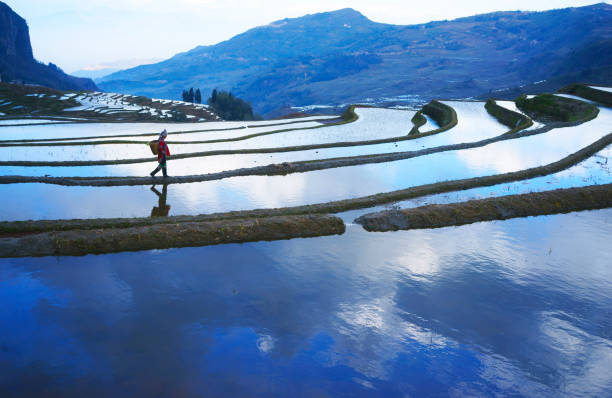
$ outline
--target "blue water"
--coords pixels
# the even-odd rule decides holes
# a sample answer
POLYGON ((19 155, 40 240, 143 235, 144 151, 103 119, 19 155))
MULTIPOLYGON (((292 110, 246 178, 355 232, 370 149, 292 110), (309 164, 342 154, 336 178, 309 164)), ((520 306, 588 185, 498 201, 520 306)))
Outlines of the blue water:
POLYGON ((607 147, 576 165, 559 172, 539 177, 482 187, 417 197, 412 199, 391 203, 369 208, 348 211, 338 214, 346 222, 351 222, 356 218, 367 213, 400 208, 411 208, 433 204, 440 204, 455 203, 487 198, 547 191, 587 186, 608 184, 612 183, 612 147, 607 147))
MULTIPOLYGON (((443 133, 405 141, 378 144, 259 154, 241 154, 208 156, 182 159, 171 159, 172 175, 195 175, 279 163, 419 150, 433 147, 478 141, 500 135, 508 129, 487 113, 482 102, 469 102, 449 101, 450 105, 456 110, 460 124, 443 133)), ((326 142, 339 142, 397 137, 407 134, 414 112, 383 109, 357 109, 360 117, 356 122, 339 126, 329 126, 323 129, 291 131, 232 143, 175 145, 170 144, 172 154, 220 149, 254 149, 260 147, 279 148, 289 145, 319 144, 326 142)), ((130 145, 125 144, 85 147, 5 147, 6 159, 21 160, 44 159, 54 161, 60 160, 105 159, 151 157, 149 147, 145 145, 130 145)), ((69 167, 0 167, 0 175, 55 176, 147 176, 153 162, 125 165, 69 167)), ((420 132, 427 132, 438 127, 428 118, 428 123, 420 128, 420 132)), ((255 128, 232 131, 233 136, 251 134, 255 128)), ((188 134, 175 136, 171 139, 195 139, 188 134)), ((222 137, 231 133, 218 132, 222 137)), ((278 129, 278 127, 267 127, 267 129, 278 129)), ((292 128, 302 125, 291 124, 292 128)), ((212 134, 204 131, 203 136, 212 134)), ((142 137, 132 137, 142 141, 142 137)))
MULTIPOLYGON (((394 163, 350 167, 282 176, 267 177, 263 176, 234 178, 199 183, 167 185, 166 204, 171 206, 169 215, 193 215, 228 211, 283 207, 326 202, 330 200, 361 196, 405 188, 427 182, 430 176, 461 175, 464 169, 455 168, 451 171, 439 164, 407 171, 394 167, 394 163)), ((54 219, 114 217, 148 217, 155 206, 159 207, 159 196, 146 186, 94 187, 69 187, 46 184, 29 184, 0 184, 0 194, 4 199, 0 220, 54 219)), ((448 203, 488 197, 591 185, 612 183, 612 148, 609 147, 569 169, 546 176, 504 184, 418 198, 391 205, 395 207, 412 207, 433 203, 448 203)), ((390 205, 376 208, 347 212, 341 216, 349 222, 364 213, 380 210, 390 205)), ((162 185, 156 185, 156 191, 163 193, 162 185)), ((489 174, 495 174, 495 170, 490 170, 489 174)))
MULTIPOLYGON (((597 119, 579 126, 556 129, 543 134, 493 143, 482 147, 441 152, 392 162, 351 166, 278 176, 244 176, 199 183, 171 185, 168 190, 168 200, 173 215, 194 214, 306 205, 353 198, 449 180, 477 177, 517 171, 552 163, 596 141, 612 130, 612 110, 603 107, 597 119)), ((0 214, 0 220, 115 217, 141 217, 150 215, 151 201, 156 202, 157 198, 146 186, 100 187, 68 187, 39 184, 0 184, 0 193, 5 211, 0 214)), ((141 168, 139 175, 146 175, 156 164, 134 166, 141 168)), ((609 182, 610 175, 608 167, 596 183, 609 182)), ((172 162, 168 163, 168 172, 173 175, 172 162)), ((576 186, 586 185, 579 177, 576 186)), ((237 167, 225 164, 229 170, 237 167)), ((608 161, 609 153, 604 160, 608 161)))
POLYGON ((70 258, 10 259, 0 260, 0 397, 167 397, 271 397, 353 396, 382 397, 460 396, 607 397, 612 389, 612 253, 612 209, 471 225, 433 230, 369 233, 352 224, 343 236, 70 258))

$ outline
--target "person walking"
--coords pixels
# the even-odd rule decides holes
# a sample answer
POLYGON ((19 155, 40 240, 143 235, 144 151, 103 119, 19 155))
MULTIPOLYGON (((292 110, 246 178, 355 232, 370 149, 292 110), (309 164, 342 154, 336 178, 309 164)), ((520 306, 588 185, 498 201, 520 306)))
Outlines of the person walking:
POLYGON ((149 174, 153 177, 158 171, 162 170, 164 177, 168 177, 167 172, 166 164, 168 155, 170 157, 170 152, 165 140, 168 134, 165 129, 159 134, 158 145, 158 167, 149 174))

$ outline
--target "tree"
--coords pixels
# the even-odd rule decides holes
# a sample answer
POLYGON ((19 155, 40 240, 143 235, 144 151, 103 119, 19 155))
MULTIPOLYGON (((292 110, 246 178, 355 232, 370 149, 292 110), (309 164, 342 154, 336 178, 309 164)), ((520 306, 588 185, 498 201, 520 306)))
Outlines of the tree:
POLYGON ((188 101, 193 103, 194 101, 195 96, 194 91, 194 89, 192 88, 190 88, 189 93, 188 101))
POLYGON ((200 89, 198 88, 195 93, 195 102, 199 104, 201 104, 202 100, 201 93, 200 89))
POLYGON ((212 96, 208 99, 208 103, 222 119, 229 120, 254 120, 255 118, 251 105, 243 100, 236 97, 230 92, 213 90, 212 96))

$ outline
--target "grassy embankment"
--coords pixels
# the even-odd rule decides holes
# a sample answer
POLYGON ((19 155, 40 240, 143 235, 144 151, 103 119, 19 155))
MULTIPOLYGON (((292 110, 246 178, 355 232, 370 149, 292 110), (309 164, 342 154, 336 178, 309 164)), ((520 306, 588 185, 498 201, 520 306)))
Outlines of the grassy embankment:
POLYGON ((457 115, 453 108, 436 100, 433 100, 424 106, 421 110, 416 113, 412 119, 414 126, 408 135, 417 135, 420 137, 433 133, 447 130, 453 127, 458 123, 457 119, 457 115), (420 133, 419 128, 426 124, 427 121, 423 114, 428 115, 441 127, 430 132, 420 133))
POLYGON ((320 215, 299 216, 240 219, 219 221, 210 221, 152 225, 120 229, 96 229, 49 232, 32 235, 9 238, 0 238, 0 257, 24 257, 65 255, 72 256, 142 250, 163 249, 179 247, 186 247, 268 240, 275 240, 343 234, 345 230, 344 222, 338 217, 320 215))
POLYGON ((558 90, 559 93, 569 94, 577 96, 593 101, 598 102, 608 107, 612 107, 612 92, 602 90, 598 90, 584 84, 575 83, 571 85, 564 87, 558 90))
POLYGON ((507 196, 467 201, 469 202, 434 205, 429 205, 415 208, 371 213, 357 218, 355 222, 362 225, 367 231, 387 231, 434 228, 463 225, 477 222, 509 219, 523 217, 564 213, 576 211, 600 209, 612 207, 612 184, 583 187, 507 196))
POLYGON ((524 95, 518 98, 515 102, 519 108, 533 119, 545 122, 572 122, 580 120, 585 121, 594 119, 599 114, 599 109, 595 106, 588 103, 573 99, 561 97, 550 94, 541 94, 529 99, 524 95))
POLYGON ((409 133, 409 135, 415 135, 420 134, 420 130, 419 132, 420 127, 421 127, 427 123, 427 120, 423 115, 421 110, 419 110, 413 117, 411 120, 412 121, 414 125, 409 133))
POLYGON ((485 105, 485 108, 489 114, 496 118, 501 123, 512 129, 504 134, 511 134, 523 130, 532 126, 533 122, 530 118, 517 112, 512 111, 497 104, 494 99, 488 99, 485 105))
POLYGON ((452 107, 436 100, 432 100, 431 102, 425 105, 422 109, 422 113, 423 113, 429 116, 442 128, 448 128, 456 126, 458 122, 456 113, 452 107))

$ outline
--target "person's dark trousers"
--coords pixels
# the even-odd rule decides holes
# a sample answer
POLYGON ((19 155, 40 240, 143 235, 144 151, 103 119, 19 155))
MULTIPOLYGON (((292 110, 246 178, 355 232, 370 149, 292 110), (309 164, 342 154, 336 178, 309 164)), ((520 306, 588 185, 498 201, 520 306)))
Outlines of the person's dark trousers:
POLYGON ((155 176, 160 170, 162 170, 163 176, 166 177, 167 177, 166 159, 164 158, 159 164, 155 170, 150 173, 151 176, 155 176))

